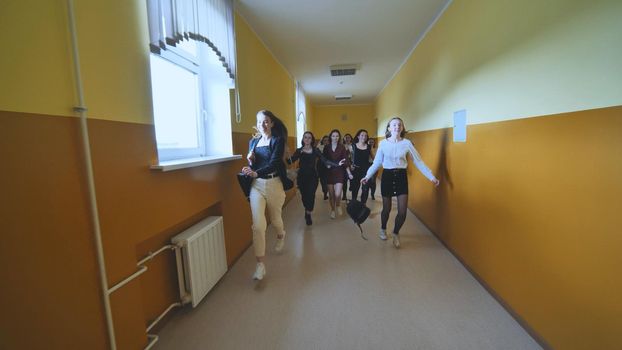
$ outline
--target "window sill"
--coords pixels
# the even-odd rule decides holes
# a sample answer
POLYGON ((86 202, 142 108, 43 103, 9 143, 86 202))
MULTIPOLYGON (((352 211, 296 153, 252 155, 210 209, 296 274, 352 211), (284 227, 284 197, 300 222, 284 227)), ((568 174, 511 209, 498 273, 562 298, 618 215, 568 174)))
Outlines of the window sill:
POLYGON ((163 172, 206 165, 224 162, 234 160, 242 159, 242 155, 231 155, 227 156, 218 156, 200 157, 194 158, 173 160, 160 162, 149 167, 153 170, 158 170, 163 172))

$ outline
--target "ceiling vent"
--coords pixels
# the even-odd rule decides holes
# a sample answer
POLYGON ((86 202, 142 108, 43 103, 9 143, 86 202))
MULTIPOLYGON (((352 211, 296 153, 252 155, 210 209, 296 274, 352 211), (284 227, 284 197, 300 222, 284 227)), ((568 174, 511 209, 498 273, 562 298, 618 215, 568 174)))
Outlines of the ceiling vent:
POLYGON ((344 64, 342 65, 333 65, 328 68, 330 68, 331 76, 342 76, 355 75, 356 71, 360 69, 360 65, 358 64, 344 64))
POLYGON ((339 101, 346 100, 350 100, 352 99, 352 95, 336 95, 335 98, 335 100, 339 101))

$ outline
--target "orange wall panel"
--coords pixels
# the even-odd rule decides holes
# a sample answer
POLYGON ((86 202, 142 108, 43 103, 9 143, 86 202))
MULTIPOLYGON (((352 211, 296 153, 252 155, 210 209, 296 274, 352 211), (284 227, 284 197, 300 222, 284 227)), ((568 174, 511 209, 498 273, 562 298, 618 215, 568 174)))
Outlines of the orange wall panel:
MULTIPOLYGON (((7 162, 1 173, 3 240, 0 250, 1 305, 12 318, 2 322, 2 330, 9 330, 9 334, 0 336, 0 348, 48 348, 52 349, 85 348, 94 349, 105 348, 107 340, 100 291, 81 150, 78 119, 5 112, 0 112, 1 157, 7 162), (38 337, 29 336, 24 329, 36 332, 38 337)), ((206 216, 223 214, 228 265, 232 264, 249 246, 252 240, 250 209, 239 188, 235 175, 245 162, 241 160, 167 172, 150 170, 148 165, 156 159, 153 125, 99 120, 88 120, 99 216, 109 285, 114 285, 135 272, 140 259, 168 242, 172 236, 206 216)), ((147 263, 148 271, 113 293, 111 299, 118 349, 134 349, 146 346, 146 326, 172 303, 178 300, 175 263, 172 252, 165 252, 147 263)), ((235 148, 247 147, 236 143, 235 148)))
POLYGON ((441 186, 436 189, 414 169, 409 170, 411 191, 409 206, 419 218, 541 338, 555 349, 612 349, 622 344, 622 307, 618 293, 622 286, 622 261, 621 248, 622 206, 622 159, 618 154, 622 146, 622 106, 571 113, 469 126, 467 143, 452 143, 450 129, 419 132, 410 136, 425 162, 441 180, 441 186))
MULTIPOLYGON (((136 263, 150 251, 155 251, 168 242, 170 238, 208 215, 224 215, 226 257, 230 265, 249 246, 251 239, 250 209, 238 186, 235 175, 243 165, 241 160, 166 172, 149 170, 149 160, 156 159, 153 126, 92 119, 89 123, 91 131, 92 149, 104 247, 107 257, 108 276, 111 283, 117 283, 137 270, 136 263)), ((134 318, 128 315, 141 315, 135 320, 143 329, 172 303, 178 301, 175 264, 172 252, 166 252, 147 263, 149 270, 136 282, 140 287, 140 303, 129 304, 127 298, 115 303, 114 313, 126 315, 123 319, 134 318)))
POLYGON ((0 173, 0 218, 2 237, 0 248, 0 308, 5 316, 0 319, 0 349, 105 349, 107 342, 97 267, 80 148, 78 119, 7 112, 0 111, 0 157, 3 163, 0 173))

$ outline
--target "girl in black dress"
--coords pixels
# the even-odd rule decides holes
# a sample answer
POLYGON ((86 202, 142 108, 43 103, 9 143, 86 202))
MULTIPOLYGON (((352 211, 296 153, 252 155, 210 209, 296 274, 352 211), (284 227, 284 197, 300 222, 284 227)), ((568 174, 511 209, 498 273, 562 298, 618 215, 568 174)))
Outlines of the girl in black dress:
POLYGON ((307 131, 303 134, 302 143, 302 147, 298 148, 288 160, 289 164, 299 160, 298 168, 297 183, 301 194, 303 205, 305 208, 305 220, 307 225, 312 225, 311 214, 314 208, 315 198, 315 194, 318 184, 319 175, 317 171, 318 164, 318 159, 325 165, 338 168, 339 164, 326 159, 314 145, 316 140, 314 136, 311 132, 307 131))
POLYGON ((367 171, 371 164, 371 147, 367 145, 368 137, 368 132, 362 128, 356 134, 354 139, 355 143, 353 146, 352 158, 352 172, 354 177, 351 182, 352 200, 357 199, 359 190, 362 185, 361 194, 361 202, 365 204, 368 197, 368 184, 361 185, 361 179, 366 176, 367 171))
MULTIPOLYGON (((343 144, 347 152, 347 158, 350 163, 353 150, 352 140, 352 136, 348 133, 343 136, 343 144)), ((347 201, 348 182, 350 182, 350 177, 349 179, 348 173, 344 172, 345 179, 344 179, 342 195, 342 200, 347 201)))

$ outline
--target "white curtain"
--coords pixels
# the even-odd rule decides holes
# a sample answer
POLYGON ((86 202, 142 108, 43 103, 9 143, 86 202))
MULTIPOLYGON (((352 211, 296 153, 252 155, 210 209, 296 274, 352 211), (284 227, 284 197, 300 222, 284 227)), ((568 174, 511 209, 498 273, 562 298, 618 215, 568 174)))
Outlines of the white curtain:
POLYGON ((232 0, 147 0, 147 4, 150 39, 150 48, 152 52, 158 53, 168 45, 174 45, 184 39, 193 39, 207 43, 219 57, 230 77, 235 79, 235 45, 233 4, 232 0))
POLYGON ((296 81, 296 115, 297 135, 297 139, 299 144, 301 142, 303 133, 307 130, 306 121, 306 100, 305 96, 304 91, 300 82, 296 81))
POLYGON ((296 81, 296 115, 300 117, 301 113, 306 116, 306 100, 303 88, 300 82, 296 81))

